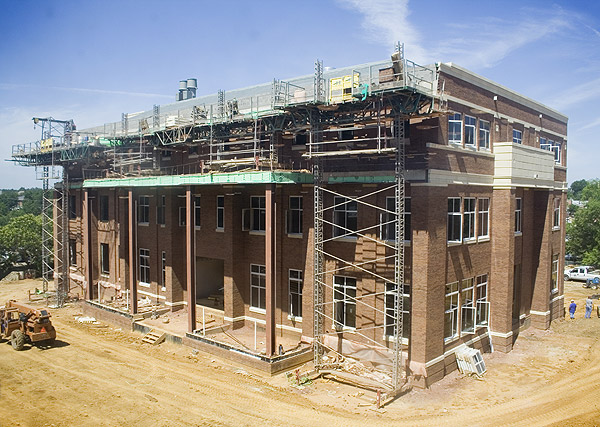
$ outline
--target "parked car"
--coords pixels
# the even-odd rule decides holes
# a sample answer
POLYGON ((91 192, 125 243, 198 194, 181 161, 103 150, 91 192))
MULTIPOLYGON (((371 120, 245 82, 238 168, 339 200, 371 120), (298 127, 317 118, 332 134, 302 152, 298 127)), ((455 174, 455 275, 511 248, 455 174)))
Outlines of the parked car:
POLYGON ((581 266, 577 267, 565 269, 564 274, 564 279, 567 280, 586 281, 596 279, 600 279, 600 271, 591 266, 581 266))
POLYGON ((565 261, 568 263, 574 263, 578 260, 577 259, 574 255, 570 254, 566 254, 565 257, 565 261))

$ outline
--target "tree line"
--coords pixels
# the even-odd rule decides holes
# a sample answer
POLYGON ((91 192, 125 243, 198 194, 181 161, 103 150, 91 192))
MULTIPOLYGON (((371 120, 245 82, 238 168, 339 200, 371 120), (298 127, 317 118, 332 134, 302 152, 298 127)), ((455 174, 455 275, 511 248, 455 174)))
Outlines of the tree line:
POLYGON ((2 278, 17 266, 23 266, 27 268, 36 270, 37 274, 41 274, 42 256, 42 204, 43 190, 39 188, 23 189, 18 190, 6 189, 0 191, 0 278, 2 278))
POLYGON ((581 179, 572 183, 568 192, 568 196, 570 203, 567 208, 568 212, 566 234, 567 238, 566 245, 566 252, 572 255, 583 264, 587 265, 600 266, 600 180, 596 179, 590 180, 581 179), (581 203, 572 203, 576 201, 581 203))

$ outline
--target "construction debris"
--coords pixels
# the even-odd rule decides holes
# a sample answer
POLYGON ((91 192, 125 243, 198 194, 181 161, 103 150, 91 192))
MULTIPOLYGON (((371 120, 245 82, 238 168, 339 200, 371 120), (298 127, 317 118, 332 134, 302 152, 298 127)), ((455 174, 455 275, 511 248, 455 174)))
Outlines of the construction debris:
POLYGON ((161 343, 165 340, 166 336, 166 333, 160 331, 156 331, 152 330, 146 334, 142 339, 142 343, 145 343, 153 345, 157 345, 161 343))
POLYGON ((456 351, 456 358, 459 371, 463 374, 473 374, 479 377, 483 376, 486 371, 485 363, 481 355, 481 352, 477 349, 470 348, 466 346, 456 351))

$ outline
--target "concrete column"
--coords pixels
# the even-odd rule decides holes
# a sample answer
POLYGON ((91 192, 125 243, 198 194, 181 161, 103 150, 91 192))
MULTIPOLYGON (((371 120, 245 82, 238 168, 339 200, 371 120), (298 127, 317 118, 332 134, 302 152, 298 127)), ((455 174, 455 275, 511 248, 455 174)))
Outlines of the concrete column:
POLYGON ((266 217, 265 250, 266 278, 266 356, 268 357, 275 354, 275 314, 276 262, 275 250, 276 222, 275 184, 267 184, 266 189, 266 217))
POLYGON ((186 191, 186 276, 187 297, 188 313, 188 332, 193 332, 196 328, 196 294, 195 271, 195 249, 194 245, 195 237, 195 225, 194 204, 192 190, 192 186, 187 186, 186 191))
POLYGON ((89 190, 85 189, 83 195, 84 197, 82 205, 83 205, 83 210, 82 214, 83 218, 83 232, 84 274, 86 285, 87 300, 93 300, 93 287, 92 258, 92 250, 91 246, 92 242, 91 233, 91 222, 90 205, 89 190))
POLYGON ((130 189, 128 193, 128 227, 129 231, 128 235, 129 241, 128 240, 129 254, 129 280, 130 302, 130 309, 132 314, 137 314, 137 291, 136 270, 137 266, 136 257, 136 251, 137 251, 135 235, 136 213, 136 205, 133 197, 133 191, 130 189))

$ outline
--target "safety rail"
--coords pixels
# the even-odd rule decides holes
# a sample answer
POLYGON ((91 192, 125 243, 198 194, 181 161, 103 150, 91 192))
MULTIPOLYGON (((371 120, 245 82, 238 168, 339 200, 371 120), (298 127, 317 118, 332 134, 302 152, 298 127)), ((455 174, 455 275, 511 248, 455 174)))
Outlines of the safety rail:
POLYGON ((408 60, 400 59, 329 70, 324 71, 321 77, 324 84, 324 100, 315 91, 315 76, 309 75, 287 80, 275 80, 271 83, 204 96, 161 106, 140 113, 124 114, 120 122, 114 122, 74 132, 66 145, 61 141, 39 141, 32 143, 15 145, 12 149, 12 157, 16 159, 82 144, 113 146, 105 141, 131 139, 175 129, 198 126, 211 126, 251 120, 266 116, 281 114, 282 109, 314 103, 336 104, 360 100, 377 93, 410 89, 430 96, 434 96, 437 86, 437 72, 435 66, 422 66, 408 60))

